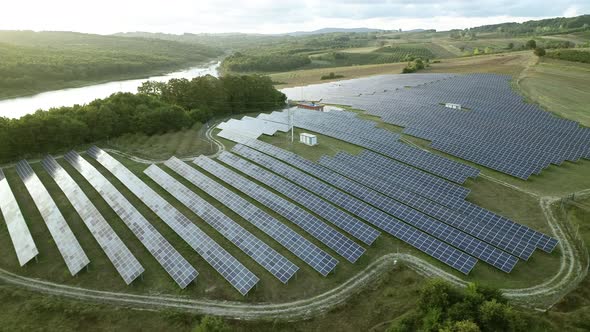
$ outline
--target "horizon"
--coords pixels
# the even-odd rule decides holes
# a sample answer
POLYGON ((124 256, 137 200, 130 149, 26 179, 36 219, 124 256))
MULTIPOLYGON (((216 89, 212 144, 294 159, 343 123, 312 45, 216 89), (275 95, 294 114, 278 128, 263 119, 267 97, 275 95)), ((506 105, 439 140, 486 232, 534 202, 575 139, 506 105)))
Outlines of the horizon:
POLYGON ((451 1, 443 5, 429 0, 423 0, 412 3, 380 0, 365 2, 350 0, 337 2, 329 0, 323 2, 310 0, 301 2, 287 1, 279 4, 266 0, 249 1, 236 6, 234 2, 223 0, 212 3, 192 3, 187 0, 173 0, 165 3, 155 0, 142 1, 134 0, 122 3, 109 0, 98 3, 82 4, 69 0, 59 0, 49 3, 37 3, 33 0, 25 0, 20 2, 5 4, 0 16, 0 30, 63 31, 108 35, 117 33, 140 32, 178 34, 190 33, 194 34, 237 33, 273 35, 300 32, 308 32, 326 28, 356 29, 361 28, 404 31, 418 29, 444 31, 511 22, 519 23, 555 17, 572 17, 590 13, 590 3, 576 0, 561 1, 557 4, 547 1, 536 1, 532 7, 532 1, 486 0, 484 4, 467 1, 451 1), (33 13, 29 8, 36 8, 33 13))

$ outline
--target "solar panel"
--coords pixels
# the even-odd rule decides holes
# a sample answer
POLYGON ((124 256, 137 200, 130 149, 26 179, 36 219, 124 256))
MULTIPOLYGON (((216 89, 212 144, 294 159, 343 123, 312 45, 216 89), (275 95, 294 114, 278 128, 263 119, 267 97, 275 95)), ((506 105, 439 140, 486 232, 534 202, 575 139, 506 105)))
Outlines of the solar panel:
MULTIPOLYGON (((384 122, 404 127, 404 133, 432 141, 432 148, 526 180, 533 174, 538 174, 550 164, 560 165, 564 160, 576 161, 587 156, 590 148, 590 129, 581 127, 577 122, 557 117, 535 105, 525 103, 522 97, 511 89, 510 76, 493 74, 468 74, 439 78, 426 83, 415 78, 392 75, 353 81, 338 85, 324 84, 304 87, 305 95, 327 103, 346 104, 358 109, 363 109, 368 114, 380 117, 384 122), (452 109, 445 107, 445 103, 461 104, 461 109, 452 109), (405 89, 406 84, 413 88, 405 89)), ((330 122, 317 115, 317 121, 305 125, 316 126, 330 122)), ((290 94, 301 93, 298 88, 282 90, 290 94)), ((558 242, 550 241, 549 247, 558 242)))
POLYGON ((66 171, 56 161, 53 157, 47 156, 42 162, 45 169, 61 189, 81 218, 127 285, 132 282, 144 272, 144 268, 111 227, 86 195, 66 171))
POLYGON ((199 254, 209 261, 213 262, 212 266, 223 276, 243 295, 247 294, 252 289, 260 279, 224 250, 190 220, 175 208, 118 161, 97 147, 92 147, 88 152, 90 156, 94 158, 108 170, 145 204, 199 254), (222 265, 213 265, 220 260, 222 265))
POLYGON ((212 180, 198 171, 194 168, 173 157, 164 164, 183 177, 232 210, 246 220, 274 239, 321 274, 325 276, 334 269, 338 261, 306 239, 268 214, 218 183, 212 180))
MULTIPOLYGON (((425 233, 400 221, 364 202, 327 184, 312 176, 269 156, 243 145, 236 145, 231 151, 266 168, 313 192, 320 197, 324 197, 334 204, 392 235, 453 268, 468 275, 478 261, 476 259, 425 233)), ((270 150, 275 147, 263 145, 270 150)))
MULTIPOLYGON (((535 250, 535 246, 530 244, 526 241, 521 241, 518 237, 514 239, 514 234, 507 232, 510 229, 503 229, 497 222, 491 223, 486 222, 460 214, 414 193, 404 190, 394 183, 391 183, 384 179, 376 177, 367 172, 363 169, 351 167, 350 165, 327 158, 321 157, 319 163, 373 190, 398 201, 426 214, 442 221, 465 232, 490 243, 515 255, 524 259, 528 259, 535 250)), ((355 188, 358 191, 379 201, 389 209, 393 208, 399 204, 396 203, 390 204, 393 200, 386 199, 367 190, 355 188)))
POLYGON ((365 251, 362 247, 342 234, 326 224, 310 213, 296 205, 245 178, 204 156, 200 156, 193 162, 206 171, 215 176, 259 202, 298 226, 318 240, 352 263, 356 262, 365 251))
POLYGON ((351 215, 331 204, 325 200, 283 178, 256 165, 227 152, 222 152, 217 159, 261 182, 300 204, 320 216, 327 220, 366 244, 371 245, 380 234, 380 232, 351 215))
POLYGON ((139 212, 102 174, 87 161, 74 151, 70 151, 64 157, 96 190, 116 213, 126 225, 180 287, 184 288, 189 284, 197 277, 198 273, 154 227, 139 212))
MULTIPOLYGON (((434 204, 429 200, 401 188, 395 183, 390 182, 388 176, 376 177, 372 171, 367 171, 367 168, 376 169, 372 166, 366 167, 359 166, 353 170, 350 165, 333 159, 323 158, 322 164, 336 171, 353 172, 352 178, 375 190, 404 203, 418 208, 425 213, 450 224, 488 242, 525 260, 529 258, 537 247, 544 250, 553 250, 552 246, 556 245, 556 241, 550 237, 525 226, 498 215, 467 201, 446 196, 440 196, 435 201, 440 204, 434 204)), ((384 171, 385 175, 389 173, 384 171)))
POLYGON ((36 246, 16 200, 1 168, 0 170, 0 208, 7 226, 8 231, 20 265, 23 266, 32 259, 38 255, 38 250, 36 246))
POLYGON ((272 274, 282 282, 285 283, 300 269, 294 264, 224 214, 157 166, 153 165, 143 172, 157 183, 206 222, 272 274))
MULTIPOLYGON (((341 169, 337 169, 341 174, 333 173, 328 176, 322 176, 321 179, 350 194, 380 209, 405 222, 442 240, 471 255, 480 259, 505 272, 510 272, 518 261, 517 258, 490 245, 468 234, 435 219, 417 210, 410 207, 415 202, 411 201, 406 201, 410 206, 403 204, 365 186, 348 179, 345 176, 355 179, 361 179, 369 177, 366 173, 349 167, 345 172, 341 169)), ((433 202, 425 202, 425 206, 436 204, 433 202)))
POLYGON ((89 264, 89 260, 51 196, 43 184, 25 159, 16 164, 17 173, 24 183, 48 228, 49 231, 72 276, 76 275, 82 269, 89 264))
POLYGON ((432 175, 379 154, 366 150, 355 156, 342 152, 336 154, 334 159, 346 162, 355 166, 360 167, 371 173, 387 179, 432 199, 437 200, 441 194, 448 195, 453 197, 464 198, 468 196, 470 190, 466 188, 432 175))

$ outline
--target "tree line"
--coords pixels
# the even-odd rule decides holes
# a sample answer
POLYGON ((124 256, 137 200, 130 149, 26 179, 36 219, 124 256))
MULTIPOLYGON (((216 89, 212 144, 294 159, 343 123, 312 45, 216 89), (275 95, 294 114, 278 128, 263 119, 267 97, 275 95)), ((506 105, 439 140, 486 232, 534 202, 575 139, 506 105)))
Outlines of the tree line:
POLYGON ((286 100, 285 95, 275 89, 270 78, 261 76, 230 76, 219 78, 205 76, 190 80, 184 79, 173 79, 166 83, 146 81, 138 90, 138 94, 126 93, 116 93, 107 98, 96 100, 86 105, 55 108, 45 111, 41 110, 18 119, 0 118, 0 162, 6 162, 22 158, 69 149, 78 145, 91 143, 116 137, 128 133, 142 133, 150 135, 188 128, 197 122, 204 122, 214 117, 258 110, 262 111, 274 109, 283 106, 286 100))
POLYGON ((311 61, 308 56, 304 55, 279 54, 259 55, 249 55, 238 52, 225 58, 223 62, 223 70, 230 72, 270 72, 287 71, 299 68, 311 63, 311 61))
POLYGON ((474 284, 470 284, 465 290, 458 289, 441 280, 434 279, 427 282, 420 292, 418 302, 418 307, 393 323, 387 332, 424 331, 451 332, 494 332, 498 331, 511 332, 544 330, 538 326, 539 322, 533 321, 530 316, 518 310, 509 303, 499 290, 474 284))

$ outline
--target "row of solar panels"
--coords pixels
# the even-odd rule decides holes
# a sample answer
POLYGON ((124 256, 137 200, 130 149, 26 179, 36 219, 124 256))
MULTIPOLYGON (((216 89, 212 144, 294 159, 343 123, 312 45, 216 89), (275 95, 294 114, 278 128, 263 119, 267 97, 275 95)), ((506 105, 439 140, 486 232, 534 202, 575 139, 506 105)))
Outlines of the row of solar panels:
MULTIPOLYGON (((354 80, 329 84, 311 86, 302 88, 305 96, 317 97, 324 102, 349 105, 364 110, 369 114, 381 117, 384 122, 405 127, 404 133, 432 141, 433 148, 492 169, 526 180, 533 174, 538 174, 551 164, 559 165, 566 160, 575 162, 582 158, 590 159, 590 129, 581 127, 577 122, 557 117, 535 105, 525 103, 522 97, 513 91, 510 85, 510 76, 490 74, 471 74, 445 77, 440 79, 433 75, 407 79, 405 86, 412 87, 391 89, 390 86, 399 86, 403 75, 393 75, 374 79, 354 80), (463 110, 445 108, 444 103, 454 103, 463 105, 463 110)), ((296 94, 286 89, 289 98, 296 98, 303 92, 298 90, 296 94)))
POLYGON ((222 162, 231 162, 232 167, 240 170, 260 181, 264 181, 264 170, 261 166, 278 174, 355 215, 376 227, 397 237, 460 271, 467 273, 466 266, 472 266, 469 260, 475 257, 505 272, 510 272, 520 258, 527 260, 537 247, 550 252, 558 245, 555 239, 492 213, 464 200, 468 192, 464 188, 367 150, 358 156, 340 153, 334 158, 322 157, 318 165, 297 155, 263 142, 246 137, 237 132, 224 130, 219 134, 223 137, 240 143, 231 150, 245 159, 250 159, 250 163, 227 153, 221 154, 219 158, 222 162), (438 256, 415 240, 420 237, 423 242, 447 252, 446 256, 438 256))
MULTIPOLYGON (((374 122, 350 116, 348 112, 318 112, 301 109, 291 109, 283 112, 274 112, 270 114, 262 114, 258 117, 261 121, 283 124, 288 124, 292 122, 294 126, 326 135, 384 154, 402 162, 458 183, 464 183, 468 177, 475 177, 480 173, 477 169, 407 145, 398 141, 399 135, 384 129, 376 128, 374 122)), ((235 120, 222 125, 221 129, 238 132, 243 136, 251 138, 256 138, 263 134, 272 135, 277 131, 265 131, 260 128, 261 124, 254 125, 255 121, 242 122, 235 120)))
MULTIPOLYGON (((461 187, 374 152, 365 151, 358 158, 341 153, 332 159, 325 157, 320 160, 320 164, 337 171, 391 197, 396 200, 421 212, 486 241, 499 248, 525 260, 529 258, 537 247, 550 253, 557 244, 556 240, 486 210, 465 200, 469 191, 461 187), (355 172, 352 164, 359 170, 355 172), (401 191, 400 186, 406 187, 401 191)), ((341 122, 343 127, 351 120, 344 117, 347 112, 336 112, 324 113, 303 110, 294 113, 297 120, 295 124, 324 134, 341 122)), ((364 146, 399 159, 399 154, 388 154, 386 144, 379 144, 384 148, 378 149, 375 144, 364 146)), ((264 119, 284 120, 285 113, 274 112, 269 115, 264 115, 264 119)), ((359 144, 349 137, 356 132, 349 130, 347 141, 359 144)), ((447 174, 446 179, 453 178, 447 174)), ((405 219, 413 219, 407 215, 405 219)), ((416 166, 416 162, 409 164, 416 166)), ((388 209, 396 204, 389 205, 388 209)))
MULTIPOLYGON (((279 176, 268 173, 265 180, 280 184, 278 191, 312 212, 308 211, 214 161, 205 157, 199 157, 194 162, 213 176, 242 192, 280 215, 351 263, 356 262, 366 250, 342 232, 344 232, 370 246, 381 233, 318 197, 309 196, 303 188, 288 184, 279 176), (320 217, 337 227, 327 224, 320 217)), ((194 223, 158 194, 121 163, 100 149, 93 147, 87 153, 112 174, 242 294, 246 294, 260 279, 207 235, 194 223)), ((293 229, 203 173, 173 157, 165 165, 257 228, 324 276, 334 270, 339 261, 293 229)), ((70 152, 63 157, 90 183, 180 287, 184 288, 198 276, 198 272, 112 184, 91 164, 75 152, 70 152)), ((283 283, 291 279, 299 267, 157 166, 151 165, 144 173, 283 283)), ((144 268, 129 250, 90 200, 68 173, 50 156, 41 163, 65 194, 124 280, 128 285, 144 272, 144 268)), ((46 188, 26 161, 21 161, 17 166, 17 171, 31 195, 57 246, 72 275, 78 274, 90 261, 46 188)), ((4 175, 0 171, 0 194, 3 199, 0 206, 10 231, 19 260, 23 265, 38 254, 36 247, 4 175)))

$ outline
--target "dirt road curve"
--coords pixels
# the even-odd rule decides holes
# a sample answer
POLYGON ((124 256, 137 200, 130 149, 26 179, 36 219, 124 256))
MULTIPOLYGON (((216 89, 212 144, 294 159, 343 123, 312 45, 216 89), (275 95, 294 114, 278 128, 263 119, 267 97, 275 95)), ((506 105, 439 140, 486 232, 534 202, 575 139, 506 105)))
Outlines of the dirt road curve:
MULTIPOLYGON (((0 269, 0 280, 27 289, 53 295, 136 308, 144 308, 158 310, 169 309, 248 320, 259 319, 278 319, 290 321, 310 318, 334 308, 362 290, 368 284, 374 281, 383 273, 394 268, 396 264, 402 263, 414 270, 422 276, 442 278, 457 286, 466 286, 465 281, 417 257, 402 253, 393 253, 380 257, 366 268, 336 288, 313 297, 292 302, 275 304, 267 303, 254 304, 234 302, 192 299, 169 296, 138 295, 103 291, 68 286, 36 279, 28 278, 0 269)), ((537 198, 554 235, 560 242, 561 265, 559 271, 551 278, 538 285, 521 289, 502 289, 505 295, 521 305, 544 309, 548 308, 579 283, 586 275, 588 271, 587 252, 576 245, 575 233, 567 231, 566 224, 560 223, 553 213, 552 204, 558 201, 558 197, 540 197, 536 194, 485 175, 485 178, 520 191, 537 198)), ((143 159, 115 150, 106 149, 110 152, 123 156, 137 162, 146 164, 161 163, 165 161, 143 159)), ((211 126, 205 134, 218 148, 216 155, 225 150, 223 144, 215 139, 211 133, 215 126, 211 126)), ((589 189, 575 194, 579 197, 590 194, 589 189)))
MULTIPOLYGON (((165 309, 172 309, 203 314, 222 316, 227 318, 251 320, 256 319, 278 319, 292 321, 313 317, 334 308, 356 294, 386 271, 390 270, 401 262, 425 277, 436 277, 444 279, 458 286, 465 286, 466 282, 415 256, 401 253, 393 253, 381 257, 366 268, 339 286, 322 294, 309 298, 286 303, 274 304, 261 303, 253 304, 233 302, 191 299, 168 296, 160 296, 138 295, 103 291, 67 286, 25 277, 0 269, 0 281, 43 293, 89 301, 106 303, 130 307, 160 310, 165 309)), ((562 263, 558 273, 550 279, 536 286, 522 289, 504 289, 503 292, 514 301, 524 305, 534 306, 541 305, 545 309, 578 284, 587 274, 587 265, 582 264, 580 254, 572 243, 569 236, 555 218, 550 207, 557 198, 543 197, 539 201, 555 235, 560 241, 562 263)))

